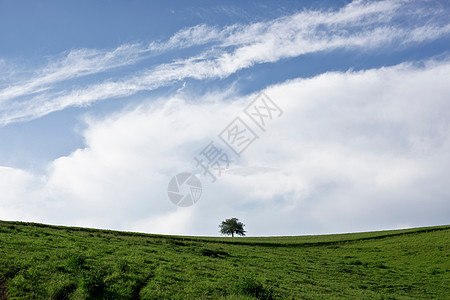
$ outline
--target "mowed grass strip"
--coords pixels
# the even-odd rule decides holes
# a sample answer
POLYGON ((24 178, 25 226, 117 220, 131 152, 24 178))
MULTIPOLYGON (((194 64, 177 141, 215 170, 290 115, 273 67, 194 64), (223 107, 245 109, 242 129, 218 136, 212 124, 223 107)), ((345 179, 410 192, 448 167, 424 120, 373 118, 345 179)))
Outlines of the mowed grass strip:
POLYGON ((0 221, 0 283, 4 288, 0 289, 0 299, 8 294, 9 299, 194 299, 339 299, 343 298, 362 299, 450 299, 450 226, 443 226, 387 231, 346 234, 290 237, 238 238, 214 238, 154 235, 136 233, 45 225, 40 224, 0 221))

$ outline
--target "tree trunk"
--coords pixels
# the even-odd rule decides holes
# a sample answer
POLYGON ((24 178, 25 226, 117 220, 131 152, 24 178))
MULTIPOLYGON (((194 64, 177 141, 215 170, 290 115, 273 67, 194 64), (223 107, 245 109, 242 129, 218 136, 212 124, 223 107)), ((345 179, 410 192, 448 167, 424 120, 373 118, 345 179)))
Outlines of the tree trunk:
POLYGON ((232 232, 232 237, 234 237, 234 232, 232 232))

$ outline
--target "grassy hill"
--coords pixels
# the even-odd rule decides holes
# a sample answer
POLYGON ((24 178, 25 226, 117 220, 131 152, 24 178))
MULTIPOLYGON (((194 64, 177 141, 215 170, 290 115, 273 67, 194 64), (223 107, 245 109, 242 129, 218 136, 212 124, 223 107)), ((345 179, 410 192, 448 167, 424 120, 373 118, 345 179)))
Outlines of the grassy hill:
POLYGON ((320 298, 387 299, 450 299, 450 226, 444 226, 388 231, 333 235, 257 238, 207 238, 152 235, 123 232, 54 226, 38 224, 0 221, 0 299, 5 299, 7 292, 9 299, 164 299, 191 298, 234 299, 316 299, 320 298))

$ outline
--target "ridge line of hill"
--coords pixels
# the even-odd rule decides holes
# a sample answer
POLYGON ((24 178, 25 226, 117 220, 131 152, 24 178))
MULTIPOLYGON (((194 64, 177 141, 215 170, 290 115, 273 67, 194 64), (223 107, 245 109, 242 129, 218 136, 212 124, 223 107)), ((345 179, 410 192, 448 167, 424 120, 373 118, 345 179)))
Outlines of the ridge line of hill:
POLYGON ((0 220, 0 223, 14 225, 30 226, 53 229, 73 231, 95 232, 108 233, 114 235, 143 237, 154 238, 163 238, 184 241, 202 241, 210 243, 222 243, 240 245, 278 247, 299 247, 322 246, 356 242, 360 241, 380 239, 397 236, 422 233, 450 229, 450 225, 444 225, 403 229, 349 233, 332 234, 322 235, 289 236, 265 237, 239 237, 235 238, 223 237, 201 237, 169 235, 145 233, 101 229, 55 225, 51 225, 31 222, 9 221, 4 221, 0 220), (330 240, 313 242, 314 241, 299 241, 295 242, 273 241, 252 241, 252 239, 266 239, 297 238, 321 237, 330 237, 330 240), (336 240, 331 238, 341 237, 347 235, 362 235, 370 233, 370 236, 354 237, 345 238, 336 240))

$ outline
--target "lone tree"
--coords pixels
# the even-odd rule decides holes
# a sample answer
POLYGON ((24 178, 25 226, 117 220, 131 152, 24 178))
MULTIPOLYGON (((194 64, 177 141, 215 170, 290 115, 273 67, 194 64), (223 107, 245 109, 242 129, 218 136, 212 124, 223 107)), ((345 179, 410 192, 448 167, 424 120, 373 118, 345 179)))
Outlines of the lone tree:
POLYGON ((220 231, 222 234, 229 235, 231 234, 233 238, 235 233, 242 236, 245 236, 245 232, 246 232, 243 228, 245 225, 236 218, 229 218, 231 219, 227 219, 224 221, 219 225, 220 231))

